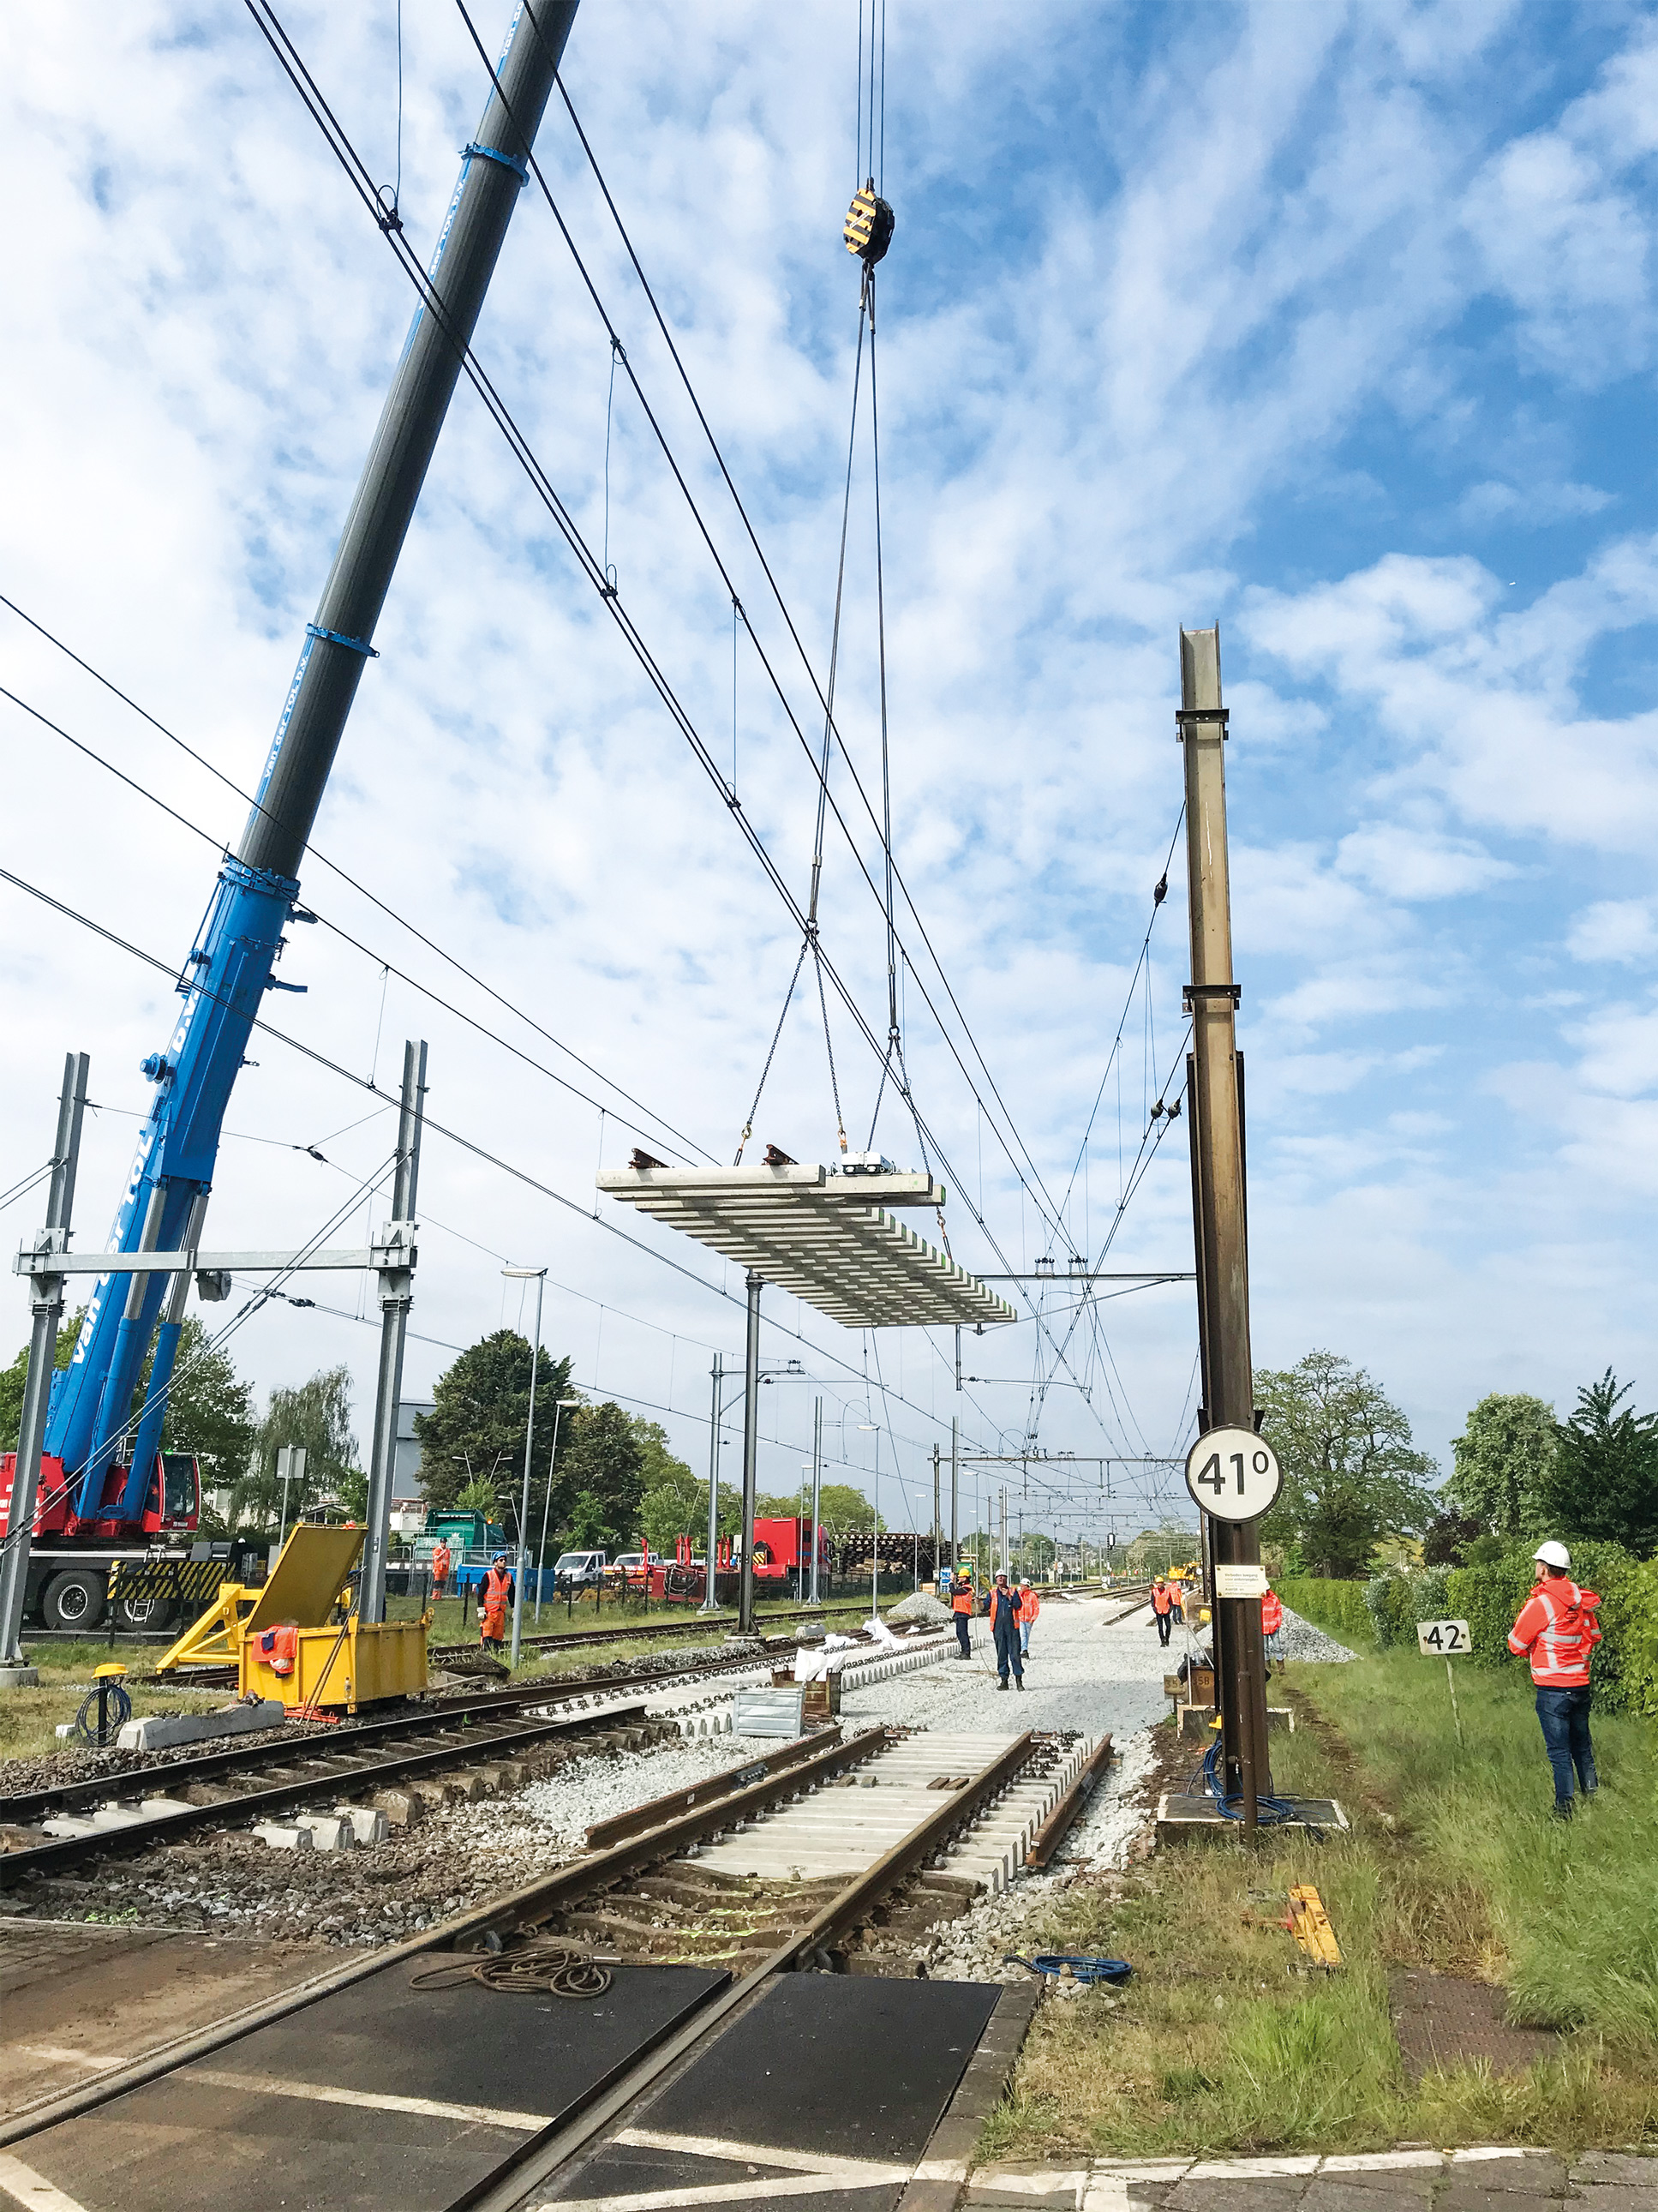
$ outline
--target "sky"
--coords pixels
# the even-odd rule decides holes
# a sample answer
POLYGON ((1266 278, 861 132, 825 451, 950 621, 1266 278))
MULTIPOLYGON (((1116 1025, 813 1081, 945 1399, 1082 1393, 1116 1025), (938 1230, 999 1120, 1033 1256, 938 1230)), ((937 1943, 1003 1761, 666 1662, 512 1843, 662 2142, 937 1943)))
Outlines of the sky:
MULTIPOLYGON (((1563 1411, 1609 1364, 1658 1402, 1649 1260, 1658 1133, 1658 592, 1651 389, 1658 27, 1622 3, 889 6, 874 163, 897 231, 877 283, 881 523, 901 1021, 920 1129, 889 1088, 874 1140, 949 1185, 952 1251, 1002 1273, 1084 1253, 1110 1268, 1190 1269, 1186 1124, 1150 1109, 1180 1085, 1185 970, 1177 634, 1218 622, 1228 752, 1241 1043, 1248 1057, 1253 1329, 1258 1363, 1286 1367, 1315 1346, 1369 1369, 1444 1467, 1467 1409, 1487 1391, 1533 1390, 1563 1411)), ((456 397, 318 823, 272 1019, 233 1097, 210 1241, 259 1249, 386 1216, 366 1188, 392 1151, 391 1093, 406 1036, 431 1046, 407 1391, 427 1394, 458 1346, 533 1316, 506 1263, 548 1268, 545 1338, 580 1383, 659 1420, 699 1471, 708 1466, 710 1362, 741 1358, 738 1274, 699 1247, 625 1217, 592 1187, 635 1145, 727 1161, 735 1152, 800 951, 726 797, 620 641, 475 397, 456 397)), ((197 753, 202 765, 0 606, 5 868, 83 921, 0 882, 9 1079, 0 1097, 7 1191, 46 1155, 63 1054, 92 1059, 78 1242, 100 1240, 149 1087, 137 1065, 173 1022, 173 979, 240 829, 411 313, 411 295, 246 8, 133 0, 88 40, 60 10, 29 5, 0 24, 14 190, 8 311, 0 329, 0 592, 197 753)), ((858 270, 839 239, 865 137, 858 5, 579 13, 563 79, 778 586, 774 597, 556 100, 538 160, 678 472, 539 191, 521 197, 477 335, 477 352, 798 899, 812 846, 858 330, 858 270)), ((826 1471, 873 1491, 896 1525, 930 1516, 931 1452, 960 1423, 964 1451, 1076 1455, 1012 1478, 1011 1512, 1062 1531, 1128 1532, 1182 1491, 1196 1322, 1189 1284, 1131 1290, 1078 1314, 1062 1285, 1014 1327, 954 1346, 944 1332, 848 1333, 772 1292, 762 1488, 782 1490, 824 1401, 826 1471)), ((888 1020, 868 356, 853 460, 822 943, 874 1045, 829 1004, 839 1099, 808 968, 782 1020, 747 1157, 869 1143, 888 1020)), ((423 258, 489 88, 449 0, 293 7, 282 17, 423 258)), ((238 1326, 231 1349, 261 1391, 343 1360, 372 1428, 374 1309, 349 1275, 307 1310, 271 1303, 238 1326)))

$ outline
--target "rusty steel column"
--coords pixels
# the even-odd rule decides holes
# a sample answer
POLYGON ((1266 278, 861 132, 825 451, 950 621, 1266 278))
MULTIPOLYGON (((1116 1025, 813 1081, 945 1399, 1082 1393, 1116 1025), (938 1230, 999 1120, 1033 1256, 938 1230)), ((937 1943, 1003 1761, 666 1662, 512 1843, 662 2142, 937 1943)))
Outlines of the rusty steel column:
MULTIPOLYGON (((1239 990, 1233 975, 1224 755, 1227 723, 1222 702, 1218 629, 1181 632, 1181 707, 1177 722, 1184 754, 1191 967, 1185 997, 1193 1027, 1188 1086, 1205 1429, 1254 1429, 1240 1062, 1235 1033, 1239 990)), ((1226 1794, 1241 1799, 1245 1830, 1255 1829, 1258 1796, 1271 1792, 1267 1765, 1265 1669, 1259 1598, 1219 1595, 1222 1568, 1260 1565, 1258 1522, 1207 1522, 1214 1581, 1212 1615, 1226 1794)))

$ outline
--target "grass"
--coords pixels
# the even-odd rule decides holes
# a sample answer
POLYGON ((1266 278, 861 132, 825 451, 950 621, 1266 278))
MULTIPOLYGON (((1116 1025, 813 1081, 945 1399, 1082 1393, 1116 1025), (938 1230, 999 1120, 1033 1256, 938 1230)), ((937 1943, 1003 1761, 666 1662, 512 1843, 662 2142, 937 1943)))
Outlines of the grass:
MULTIPOLYGON (((0 1695, 0 1760, 34 1758, 84 1747, 60 1741, 54 1733, 58 1723, 74 1722, 99 1664, 122 1662, 134 1674, 149 1671, 163 1647, 128 1643, 118 1638, 112 1650, 104 1638, 76 1642, 30 1640, 25 1634, 28 1659, 40 1672, 38 1688, 8 1690, 0 1695)), ((208 1710, 224 1703, 228 1694, 223 1688, 214 1691, 134 1692, 135 1710, 148 1713, 179 1713, 208 1710)))
POLYGON ((1071 2150, 1132 2155, 1375 2150, 1404 2141, 1533 2142, 1569 2147, 1658 2142, 1658 1930, 1651 1903, 1658 1747, 1649 1726, 1612 1716, 1594 1723, 1603 1791, 1570 1827, 1548 1820, 1552 1789, 1524 1679, 1471 1668, 1457 1677, 1468 1750, 1459 1753, 1439 1671, 1411 1654, 1382 1652, 1345 1666, 1284 1669, 1301 1719, 1295 1737, 1273 1737, 1274 1781, 1280 1790, 1339 1796, 1353 1830, 1340 1838, 1173 1847, 1124 1877, 1083 1878, 1060 1894, 1033 1945, 1124 1956, 1136 1977, 1121 1997, 1097 1991, 1041 2008, 1006 2103, 989 2124, 981 2157, 1071 2150), (1503 1985, 1513 2020, 1564 2029, 1558 2054, 1515 2075, 1466 2064, 1407 2083, 1388 2009, 1389 1972, 1409 1965, 1503 1985), (1345 1964, 1325 1977, 1277 1927, 1291 1884, 1315 1883, 1334 1923, 1345 1964))

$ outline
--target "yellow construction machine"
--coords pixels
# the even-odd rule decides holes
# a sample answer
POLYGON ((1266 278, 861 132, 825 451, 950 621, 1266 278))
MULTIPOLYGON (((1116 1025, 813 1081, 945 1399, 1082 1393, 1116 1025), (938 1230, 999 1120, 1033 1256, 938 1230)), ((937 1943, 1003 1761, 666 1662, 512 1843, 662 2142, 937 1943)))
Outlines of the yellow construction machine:
POLYGON ((357 1620, 349 1579, 365 1540, 361 1528, 301 1524, 291 1532, 265 1584, 254 1589, 235 1583, 223 1585, 213 1607, 183 1633, 159 1662, 156 1671, 163 1674, 191 1663, 229 1662, 237 1665, 239 1695, 279 1699, 290 1710, 356 1709, 380 1700, 405 1696, 427 1686, 427 1636, 430 1613, 414 1620, 367 1624, 357 1620))

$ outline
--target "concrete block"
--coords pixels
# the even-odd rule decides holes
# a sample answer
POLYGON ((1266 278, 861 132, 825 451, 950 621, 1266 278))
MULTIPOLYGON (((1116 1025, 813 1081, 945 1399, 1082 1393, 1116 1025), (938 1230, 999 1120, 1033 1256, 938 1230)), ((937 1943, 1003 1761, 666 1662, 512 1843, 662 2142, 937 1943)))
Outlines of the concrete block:
POLYGON ((38 1687, 39 1678, 38 1668, 23 1664, 0 1665, 0 1690, 38 1687))
POLYGON ((335 1814, 307 1814, 297 1816, 295 1826, 310 1832, 313 1850, 332 1851, 353 1847, 355 1840, 353 1825, 349 1818, 335 1814))
POLYGON ((146 1819, 157 1819, 171 1814, 190 1812, 197 1809, 182 1800, 160 1796, 142 1799, 140 1809, 146 1819))
POLYGON ((341 1806, 336 1808, 338 1817, 349 1824, 355 1844, 361 1846, 376 1845, 386 1839, 389 1826, 387 1815, 383 1809, 341 1806))
POLYGON ((313 1847, 313 1838, 309 1828, 272 1822, 258 1824, 251 1831, 254 1837, 273 1849, 307 1850, 313 1847))
POLYGON ((94 1829, 101 1831, 112 1831, 143 1825, 148 1817, 137 1805, 109 1802, 94 1808, 90 1817, 94 1829))
POLYGON ((407 1828, 417 1825, 426 1808, 424 1800, 411 1790, 387 1789, 378 1792, 372 1802, 373 1808, 382 1814, 391 1826, 407 1828))
POLYGON ((82 1838, 98 1832, 97 1824, 92 1820, 69 1814, 60 1814, 42 1823, 43 1832, 48 1836, 67 1839, 82 1838))
POLYGON ((117 1747, 125 1750, 152 1751, 211 1738, 259 1731, 282 1724, 287 1717, 284 1706, 278 1699, 264 1699, 250 1705, 238 1702, 213 1712, 144 1717, 127 1722, 117 1734, 117 1747))

